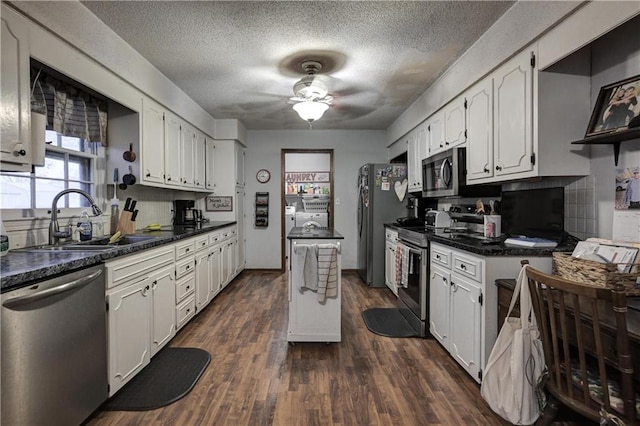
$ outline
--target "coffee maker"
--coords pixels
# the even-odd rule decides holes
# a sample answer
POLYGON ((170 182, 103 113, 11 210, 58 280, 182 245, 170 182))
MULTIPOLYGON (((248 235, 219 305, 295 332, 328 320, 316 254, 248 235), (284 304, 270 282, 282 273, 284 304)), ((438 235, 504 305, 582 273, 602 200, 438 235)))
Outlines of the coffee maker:
POLYGON ((195 204, 195 200, 174 200, 174 214, 173 225, 188 226, 196 226, 196 214, 194 208, 195 204))

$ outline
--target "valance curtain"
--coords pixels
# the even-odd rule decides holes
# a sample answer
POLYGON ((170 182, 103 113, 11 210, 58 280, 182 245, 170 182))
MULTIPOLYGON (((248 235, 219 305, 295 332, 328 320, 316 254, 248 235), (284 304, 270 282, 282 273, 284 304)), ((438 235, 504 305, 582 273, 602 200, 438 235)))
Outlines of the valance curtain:
POLYGON ((47 129, 52 130, 66 136, 79 137, 91 142, 100 142, 103 146, 107 146, 107 103, 93 96, 79 88, 55 78, 38 69, 32 69, 32 75, 31 111, 47 114, 47 129))

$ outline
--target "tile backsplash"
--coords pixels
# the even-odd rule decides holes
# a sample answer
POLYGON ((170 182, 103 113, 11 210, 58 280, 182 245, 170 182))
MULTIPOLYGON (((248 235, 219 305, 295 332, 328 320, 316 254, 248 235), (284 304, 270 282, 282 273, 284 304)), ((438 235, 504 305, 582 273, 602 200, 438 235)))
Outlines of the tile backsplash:
POLYGON ((565 199, 565 213, 564 226, 566 232, 582 240, 597 236, 595 196, 595 180, 593 176, 588 176, 584 177, 566 177, 548 178, 533 182, 525 182, 511 183, 503 185, 502 189, 506 191, 527 189, 548 188, 561 186, 564 187, 565 199))

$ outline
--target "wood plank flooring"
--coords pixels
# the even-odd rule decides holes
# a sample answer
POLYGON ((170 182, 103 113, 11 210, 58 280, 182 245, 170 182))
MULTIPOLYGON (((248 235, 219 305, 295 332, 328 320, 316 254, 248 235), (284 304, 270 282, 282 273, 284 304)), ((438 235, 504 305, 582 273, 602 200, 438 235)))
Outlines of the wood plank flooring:
POLYGON ((179 401, 157 410, 142 412, 119 412, 97 411, 87 425, 395 425, 501 425, 508 424, 495 415, 480 396, 479 387, 435 340, 415 338, 387 338, 368 332, 360 313, 369 307, 395 307, 395 297, 387 288, 369 289, 355 273, 343 273, 342 343, 298 343, 294 346, 287 344, 287 276, 278 272, 244 271, 170 342, 170 346, 203 348, 211 353, 213 359, 193 390, 179 401))

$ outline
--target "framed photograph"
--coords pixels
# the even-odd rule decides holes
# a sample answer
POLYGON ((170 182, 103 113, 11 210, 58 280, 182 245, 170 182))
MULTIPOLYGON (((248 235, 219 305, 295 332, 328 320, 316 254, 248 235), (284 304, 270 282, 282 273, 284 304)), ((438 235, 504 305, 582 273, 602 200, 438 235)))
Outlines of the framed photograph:
POLYGON ((206 196, 206 211, 232 211, 232 196, 206 196))
POLYGON ((626 129, 631 119, 640 115, 640 75, 601 87, 586 133, 586 137, 613 132, 619 130, 626 129))

